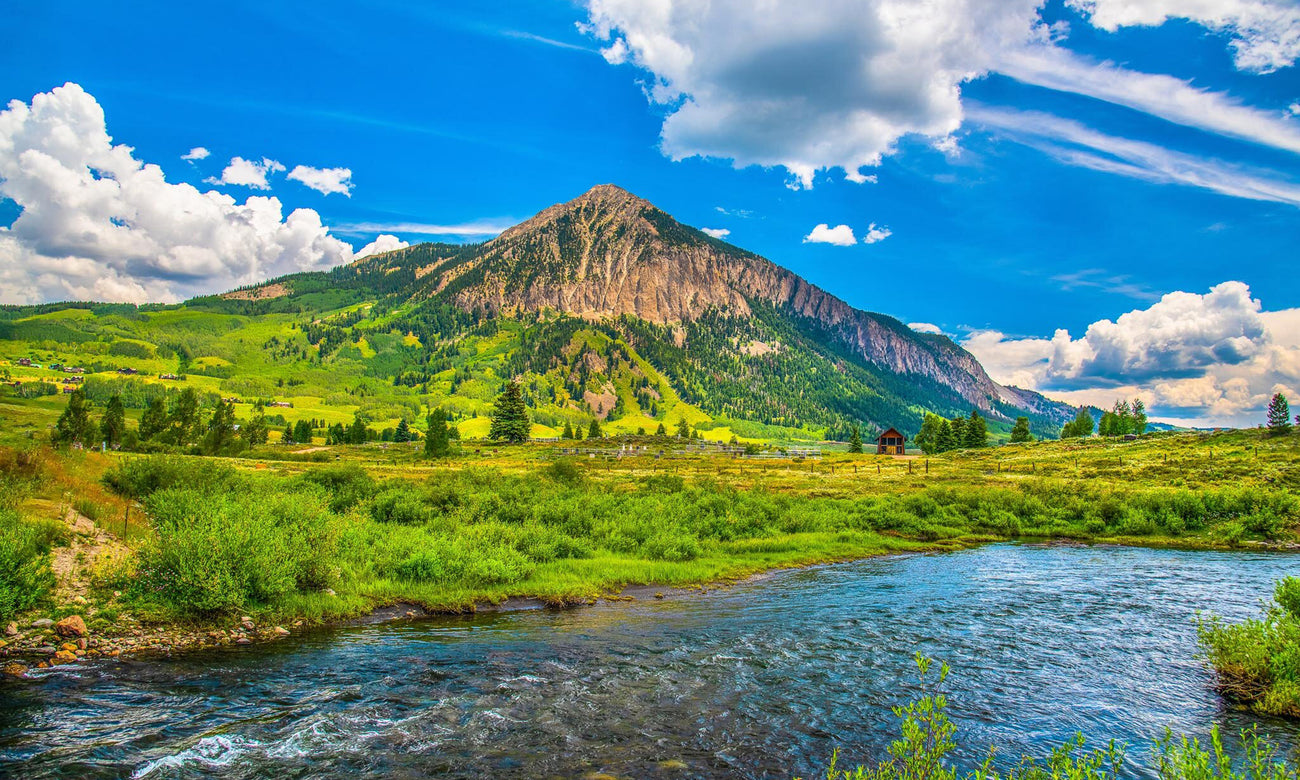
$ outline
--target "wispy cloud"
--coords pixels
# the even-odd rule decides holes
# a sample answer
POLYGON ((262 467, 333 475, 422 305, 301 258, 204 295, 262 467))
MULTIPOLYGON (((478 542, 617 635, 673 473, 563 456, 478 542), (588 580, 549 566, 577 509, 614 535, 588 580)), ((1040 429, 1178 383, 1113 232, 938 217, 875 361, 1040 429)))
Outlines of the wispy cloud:
POLYGON ((1091 268, 1052 276, 1051 280, 1060 284, 1062 289, 1067 291, 1079 288, 1091 288, 1142 300, 1158 300, 1161 294, 1138 282, 1133 281, 1128 274, 1113 274, 1101 269, 1091 268))
POLYGON ((1300 206, 1300 184, 1286 179, 1274 171, 1248 168, 1171 150, 1151 143, 1106 135, 1074 121, 1048 114, 973 106, 967 112, 968 119, 984 126, 1002 131, 1014 140, 1040 150, 1065 163, 1157 183, 1173 183, 1202 188, 1235 197, 1300 206))
POLYGON ((1109 62, 1096 63, 1057 46, 1038 46, 1002 52, 996 70, 1017 80, 1055 90, 1083 95, 1150 114, 1171 122, 1300 154, 1300 124, 1281 112, 1267 111, 1245 105, 1231 95, 1199 88, 1173 76, 1144 73, 1121 68, 1109 62))
POLYGON ((332 227, 333 232, 348 235, 378 233, 392 233, 439 236, 494 236, 513 226, 516 222, 504 220, 480 220, 453 224, 438 224, 414 222, 364 222, 339 224, 332 227))
POLYGON ((561 41, 547 37, 524 31, 507 29, 501 31, 501 35, 511 38, 533 42, 553 47, 601 56, 599 50, 577 44, 561 41))

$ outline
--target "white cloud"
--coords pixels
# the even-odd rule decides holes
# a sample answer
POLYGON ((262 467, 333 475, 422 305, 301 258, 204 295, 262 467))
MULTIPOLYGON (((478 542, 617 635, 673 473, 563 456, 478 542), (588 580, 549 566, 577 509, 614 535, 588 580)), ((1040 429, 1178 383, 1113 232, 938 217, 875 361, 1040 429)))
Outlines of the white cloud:
POLYGON ((360 259, 371 255, 380 254, 408 247, 409 243, 391 234, 381 234, 354 254, 353 259, 360 259))
POLYGON ((868 244, 873 244, 884 240, 888 238, 892 235, 892 231, 888 228, 882 226, 878 227, 875 223, 870 223, 867 234, 862 239, 863 243, 868 244))
POLYGON ((386 232, 441 236, 467 236, 471 237, 494 236, 515 225, 516 221, 498 220, 485 220, 453 224, 438 224, 411 222, 374 222, 342 223, 332 227, 336 232, 348 234, 362 234, 386 232))
POLYGON ((943 334, 942 328, 934 324, 926 322, 914 322, 907 324, 909 328, 916 332, 932 334, 943 334))
POLYGON ((840 246, 848 246, 856 244, 857 240, 851 228, 847 225, 841 224, 832 228, 823 223, 818 225, 803 239, 803 243, 825 243, 840 246))
POLYGON ((701 232, 718 239, 724 239, 729 236, 731 231, 729 229, 721 228, 701 228, 701 232))
POLYGON ((210 151, 204 147, 194 147, 187 154, 182 155, 181 159, 189 161, 195 161, 204 159, 210 156, 210 151))
POLYGON ((1182 292, 1169 293, 1149 308, 1131 311, 1114 320, 1093 322, 1082 337, 1074 340, 1066 330, 1059 330, 1050 338, 1013 338, 996 331, 973 332, 963 342, 996 381, 1046 392, 1071 403, 1085 402, 1106 406, 1117 397, 1141 395, 1156 409, 1179 418, 1219 424, 1251 424, 1273 392, 1300 389, 1300 309, 1266 312, 1242 282, 1223 282, 1204 295, 1182 292))
POLYGON ((350 197, 350 193, 353 186, 351 179, 352 171, 348 168, 325 168, 321 169, 303 165, 297 165, 288 173, 286 178, 298 181, 310 188, 325 195, 337 193, 350 197))
POLYGON ((1286 112, 1289 117, 1300 117, 1300 102, 1294 102, 1289 105, 1286 112))
POLYGON ((34 97, 29 105, 15 99, 0 114, 0 196, 14 200, 22 210, 9 229, 0 229, 0 302, 23 303, 61 299, 88 299, 118 301, 169 301, 298 271, 328 268, 351 259, 352 247, 329 234, 315 210, 299 209, 284 217, 282 203, 275 197, 251 196, 242 204, 225 194, 167 182, 160 167, 137 160, 130 146, 112 144, 101 106, 77 84, 71 83, 34 97))
POLYGON ((266 190, 270 188, 268 181, 268 174, 285 171, 285 166, 277 161, 264 158, 259 162, 249 160, 236 156, 230 162, 223 171, 221 177, 209 177, 206 183, 244 186, 254 189, 266 190))
POLYGON ((1252 169, 1172 151, 1150 143, 1106 135, 1069 120, 1042 113, 995 109, 974 106, 967 112, 970 119, 989 128, 1004 131, 1016 140, 1039 149, 1062 162, 1157 183, 1174 183, 1202 188, 1235 197, 1300 205, 1300 182, 1289 181, 1272 171, 1252 169))
POLYGON ((1133 0, 1067 0, 1067 4, 1087 15, 1094 26, 1113 32, 1125 26, 1159 26, 1168 19, 1179 18, 1191 20, 1213 30, 1229 34, 1232 38, 1231 45, 1235 52, 1235 63, 1239 69, 1265 73, 1293 65, 1300 54, 1300 4, 1283 0, 1133 0))
MULTIPOLYGON (((1090 96, 1196 128, 1300 153, 1300 127, 1279 113, 1251 108, 1229 95, 1197 88, 1173 76, 1136 72, 1108 63, 1094 63, 1060 46, 1065 30, 1044 24, 1039 14, 1046 0, 828 0, 816 3, 766 2, 758 9, 744 0, 587 0, 590 22, 582 28, 605 43, 604 56, 613 64, 630 63, 648 73, 646 96, 666 109, 660 148, 674 161, 694 156, 729 159, 737 166, 782 167, 792 175, 792 187, 811 187, 817 173, 839 167, 850 182, 870 181, 862 169, 879 164, 908 133, 924 137, 947 155, 958 152, 953 136, 964 120, 961 90, 963 83, 995 71, 1038 86, 1090 96)), ((1231 35, 1239 67, 1262 71, 1288 63, 1300 48, 1299 4, 1274 0, 1072 0, 1090 22, 1106 30, 1129 24, 1157 24, 1174 15, 1231 35)))
POLYGON ((1244 105, 1241 101, 1225 93, 1200 89, 1172 76, 1137 72, 1118 67, 1111 63, 1094 63, 1057 46, 1034 46, 1007 50, 1001 54, 996 70, 1018 80, 1055 90, 1085 95, 1153 115, 1171 122, 1300 154, 1300 126, 1279 112, 1262 110, 1244 105))

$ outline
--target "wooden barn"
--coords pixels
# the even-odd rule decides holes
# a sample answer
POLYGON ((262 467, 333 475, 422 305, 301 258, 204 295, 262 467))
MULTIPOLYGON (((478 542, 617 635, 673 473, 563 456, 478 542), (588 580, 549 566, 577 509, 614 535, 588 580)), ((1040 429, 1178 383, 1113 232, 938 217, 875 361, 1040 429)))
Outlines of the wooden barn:
POLYGON ((877 454, 897 455, 901 455, 905 454, 905 436, 892 427, 882 433, 877 440, 877 454))

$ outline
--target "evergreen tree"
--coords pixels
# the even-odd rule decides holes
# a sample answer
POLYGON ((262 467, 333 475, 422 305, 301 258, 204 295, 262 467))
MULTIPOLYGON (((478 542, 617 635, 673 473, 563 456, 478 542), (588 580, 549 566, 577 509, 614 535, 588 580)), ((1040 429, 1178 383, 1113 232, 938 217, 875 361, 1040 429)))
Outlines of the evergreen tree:
POLYGON ((255 406, 253 416, 241 426, 240 434, 249 447, 257 446, 268 443, 268 429, 264 412, 260 402, 255 406))
POLYGON ((1079 438, 1088 437, 1092 435, 1094 427, 1094 421, 1087 407, 1082 405, 1078 411, 1074 420, 1067 423, 1062 427, 1061 438, 1079 438))
POLYGON ((1131 432, 1139 436, 1144 435, 1148 422, 1144 402, 1140 399, 1134 399, 1132 403, 1133 423, 1131 432))
POLYGON ((1291 428, 1290 414, 1288 401, 1284 394, 1279 392, 1274 395, 1267 406, 1267 420, 1268 430, 1271 435, 1279 435, 1288 433, 1291 428))
POLYGON ((155 396, 148 404, 141 418, 138 429, 138 438, 142 441, 150 441, 164 432, 167 426, 167 411, 163 399, 155 396))
POLYGON ((592 418, 587 435, 588 440, 603 437, 603 433, 599 424, 598 418, 592 418))
POLYGON ((572 440, 574 436, 573 429, 570 422, 566 420, 561 436, 562 439, 568 440, 572 440))
POLYGON ((967 419, 964 417, 957 417, 950 420, 950 425, 952 433, 953 445, 950 449, 956 449, 966 446, 966 431, 967 419))
POLYGON ((495 403, 489 434, 492 440, 520 443, 528 441, 530 434, 530 422, 519 381, 511 380, 507 385, 495 403))
POLYGON ((124 409, 120 396, 116 394, 110 397, 105 413, 100 425, 100 439, 110 447, 117 448, 122 442, 126 429, 124 409))
POLYGON ((295 443, 294 438, 294 427, 292 423, 286 425, 281 437, 281 444, 291 445, 295 443))
POLYGON ((1030 431, 1029 418, 1021 415, 1017 419, 1011 432, 1010 443, 1025 443, 1033 441, 1033 437, 1030 431))
POLYGON ((424 451, 425 457, 442 458, 450 454, 450 432, 447 422, 447 413, 439 407, 432 410, 427 420, 428 426, 425 440, 424 451))
POLYGON ((79 387, 69 395, 68 405, 57 420, 52 438, 53 443, 57 445, 66 445, 79 444, 83 446, 92 446, 98 432, 89 416, 89 406, 82 388, 79 387))
POLYGON ((213 455, 225 452, 235 437, 234 432, 234 405, 220 400, 215 408, 203 441, 203 450, 205 454, 213 455))
POLYGON ((666 428, 662 422, 660 422, 657 427, 655 433, 655 437, 663 438, 667 436, 666 428))
POLYGON ((178 397, 175 405, 169 414, 167 436, 170 442, 183 447, 197 440, 200 434, 201 424, 199 413, 199 402, 196 392, 191 388, 186 388, 178 397))
POLYGON ((295 442, 303 444, 312 444, 313 430, 310 420, 302 419, 295 424, 294 431, 294 438, 295 442))
POLYGON ((970 448, 983 448, 987 446, 987 426, 985 420, 976 410, 972 410, 970 417, 966 424, 964 446, 970 448))
POLYGON ((680 438, 691 439, 691 427, 687 422, 683 416, 679 421, 677 428, 676 435, 680 438))
POLYGON ((863 451, 863 444, 859 427, 855 424, 850 435, 848 452, 854 454, 861 454, 863 451))
POLYGON ((352 424, 348 429, 347 440, 349 444, 357 445, 366 443, 369 434, 365 420, 359 410, 354 415, 354 420, 352 424))
POLYGON ((1117 416, 1111 411, 1105 411, 1102 415, 1097 427, 1097 432, 1100 437, 1108 437, 1116 435, 1118 424, 1117 416))
POLYGON ((941 418, 938 427, 938 432, 936 438, 936 443, 935 452, 941 453, 956 449, 957 445, 957 439, 951 421, 941 418))
POLYGON ((412 440, 410 427, 405 418, 402 417, 392 435, 392 441, 400 443, 409 442, 412 440))

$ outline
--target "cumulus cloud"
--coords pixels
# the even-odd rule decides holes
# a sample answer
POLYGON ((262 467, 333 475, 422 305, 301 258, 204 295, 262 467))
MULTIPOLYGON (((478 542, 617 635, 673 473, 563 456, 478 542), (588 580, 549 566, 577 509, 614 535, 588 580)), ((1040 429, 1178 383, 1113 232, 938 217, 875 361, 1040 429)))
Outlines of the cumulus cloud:
POLYGON ((1231 281, 1214 286, 1206 295, 1173 291, 1146 309, 1133 310, 1115 319, 1095 322, 1077 339, 1061 328, 1050 338, 1015 338, 996 331, 972 332, 962 343, 998 382, 1049 392, 1066 400, 1106 405, 1118 395, 1141 395, 1154 405, 1193 420, 1243 424, 1259 411, 1272 393, 1300 388, 1300 309, 1266 312, 1244 283, 1231 281))
POLYGON ((710 236, 719 239, 724 239, 729 236, 731 231, 729 229, 721 228, 701 228, 701 231, 710 236))
POLYGON ((217 184, 245 186, 254 189, 266 190, 270 188, 268 177, 272 173, 285 171, 285 166, 274 160, 263 158, 260 162, 248 160, 237 156, 232 158, 219 177, 210 177, 206 181, 212 184, 217 184))
POLYGON ((1125 26, 1157 26, 1169 19, 1186 19, 1231 36, 1236 66, 1242 70, 1267 73, 1293 65, 1300 54, 1300 4, 1286 0, 1198 0, 1192 3, 1185 0, 1067 0, 1067 4, 1086 15, 1094 26, 1113 32, 1125 26))
POLYGON ((298 181, 310 188, 325 195, 337 193, 350 197, 351 190, 354 186, 351 181, 352 171, 348 168, 318 168, 302 165, 296 165, 287 175, 288 179, 298 181))
MULTIPOLYGON (((1255 109, 1226 94, 1206 91, 1172 76, 1138 72, 1080 57, 1062 46, 1063 30, 1046 25, 1039 14, 1046 0, 826 0, 816 3, 770 2, 759 11, 743 0, 587 0, 590 21, 583 28, 604 43, 603 54, 611 64, 629 63, 647 73, 646 95, 666 110, 661 132, 661 150, 675 161, 694 156, 729 159, 737 166, 784 167, 796 187, 811 187, 818 172, 841 168, 849 182, 873 181, 862 169, 877 165, 908 134, 924 137, 947 155, 958 153, 953 135, 965 119, 960 89, 968 81, 995 72, 1035 85, 1109 101, 1179 123, 1296 152, 1300 150, 1300 130, 1279 113, 1255 109)), ((1283 0, 1070 0, 1089 22, 1105 30, 1181 17, 1231 36, 1240 68, 1262 72, 1291 64, 1300 49, 1299 5, 1283 0)))
POLYGON ((851 228, 847 225, 842 224, 831 228, 825 223, 820 223, 808 235, 803 238, 803 243, 824 243, 839 246, 848 246, 856 244, 857 240, 851 228))
POLYGON ((912 323, 908 323, 908 327, 914 331, 922 333, 935 334, 942 334, 943 332, 941 328, 934 324, 926 322, 914 322, 912 323))
POLYGON ((195 161, 204 159, 210 156, 210 151, 204 147, 194 147, 187 153, 180 158, 189 161, 195 161))
POLYGON ((100 104, 77 84, 71 83, 34 97, 29 105, 14 99, 0 115, 0 196, 14 200, 22 210, 9 229, 0 229, 0 302, 25 303, 62 299, 88 299, 118 301, 174 301, 190 295, 255 282, 280 274, 331 267, 352 258, 351 246, 330 235, 315 210, 298 209, 285 216, 281 202, 275 197, 250 196, 242 204, 225 194, 167 182, 160 167, 135 159, 133 148, 112 142, 100 104))
POLYGON ((867 234, 863 237, 862 242, 866 244, 875 244, 888 238, 893 234, 890 229, 882 226, 878 227, 875 223, 870 223, 867 234))
POLYGON ((368 244, 354 254, 354 259, 358 259, 372 255, 379 254, 409 247, 409 243, 401 240, 396 236, 389 234, 381 234, 368 244))

